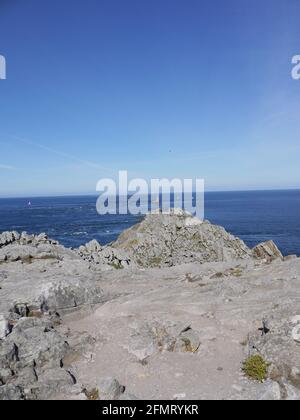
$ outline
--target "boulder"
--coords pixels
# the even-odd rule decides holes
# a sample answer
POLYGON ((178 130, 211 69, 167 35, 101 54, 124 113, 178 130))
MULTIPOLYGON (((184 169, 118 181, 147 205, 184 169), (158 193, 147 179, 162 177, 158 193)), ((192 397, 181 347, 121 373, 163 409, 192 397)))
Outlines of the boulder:
POLYGON ((103 291, 98 287, 89 279, 68 277, 66 278, 60 278, 55 281, 47 283, 41 290, 38 299, 38 306, 44 311, 55 310, 57 311, 77 308, 86 304, 96 304, 102 302, 103 298, 103 291))
POLYGON ((284 258, 282 254, 276 245, 273 241, 269 241, 260 244, 253 248, 253 255, 258 258, 261 259, 265 259, 268 261, 272 261, 276 259, 278 259, 283 260, 284 258))

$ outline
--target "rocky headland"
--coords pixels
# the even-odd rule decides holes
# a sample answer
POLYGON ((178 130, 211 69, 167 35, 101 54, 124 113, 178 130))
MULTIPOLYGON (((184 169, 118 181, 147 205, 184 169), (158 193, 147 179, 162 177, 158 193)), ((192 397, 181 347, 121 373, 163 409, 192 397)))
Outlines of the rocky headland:
POLYGON ((221 227, 197 219, 179 210, 175 210, 168 214, 150 214, 141 222, 123 233, 115 242, 105 246, 93 241, 77 249, 67 249, 45 235, 29 235, 25 233, 7 232, 0 234, 0 400, 75 399, 231 399, 294 400, 300 399, 300 259, 295 256, 284 257, 272 241, 261 244, 250 250, 244 242, 228 233, 221 227))

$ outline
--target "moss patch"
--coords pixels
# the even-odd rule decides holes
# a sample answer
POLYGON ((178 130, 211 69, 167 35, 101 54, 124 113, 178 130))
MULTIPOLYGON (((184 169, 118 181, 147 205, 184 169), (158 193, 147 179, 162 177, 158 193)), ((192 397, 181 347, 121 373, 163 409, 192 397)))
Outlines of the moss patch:
POLYGON ((264 382, 268 377, 268 369, 270 365, 270 363, 266 362, 261 355, 255 355, 246 359, 243 364, 243 371, 248 378, 252 380, 255 380, 260 382, 264 382))
POLYGON ((28 317, 31 318, 41 318, 43 317, 43 313, 40 311, 31 311, 28 313, 28 317))
POLYGON ((84 393, 85 394, 88 400, 93 401, 99 400, 99 390, 96 388, 95 388, 91 390, 86 390, 85 388, 84 393))
POLYGON ((118 270, 120 270, 124 268, 120 263, 115 263, 116 262, 108 264, 115 269, 118 270))
POLYGON ((231 275, 235 276, 236 277, 241 277, 243 274, 243 269, 238 267, 235 268, 230 270, 231 275))
POLYGON ((154 257, 152 257, 149 261, 149 266, 154 267, 158 267, 160 266, 162 262, 162 258, 158 256, 154 257))

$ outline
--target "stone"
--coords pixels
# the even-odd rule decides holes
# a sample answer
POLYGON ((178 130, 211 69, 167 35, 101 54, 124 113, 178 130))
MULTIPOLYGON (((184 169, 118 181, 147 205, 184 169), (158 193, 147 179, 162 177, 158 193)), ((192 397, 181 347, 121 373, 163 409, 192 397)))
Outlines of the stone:
POLYGON ((282 385, 284 388, 285 397, 284 399, 288 401, 299 401, 300 399, 300 390, 286 381, 283 381, 282 385))
POLYGON ((105 378, 100 378, 97 382, 97 388, 99 392, 99 399, 102 400, 117 400, 125 391, 125 387, 121 385, 120 384, 115 378, 107 377, 105 378))
POLYGON ((6 246, 20 239, 20 235, 19 233, 14 231, 15 232, 4 232, 1 234, 0 235, 0 248, 4 246, 6 246))
POLYGON ((9 323, 7 319, 4 315, 0 314, 0 340, 6 339, 4 338, 9 334, 11 329, 9 323))
POLYGON ((259 396, 259 400, 265 400, 270 401, 277 400, 281 400, 281 391, 280 387, 278 383, 273 381, 266 381, 264 384, 264 390, 260 397, 259 396))
POLYGON ((265 259, 268 261, 272 261, 276 259, 280 259, 283 260, 284 258, 282 254, 276 245, 273 241, 269 241, 262 243, 253 248, 253 255, 258 258, 261 259, 265 259))
MULTIPOLYGON (((50 322, 36 318, 22 318, 14 328, 12 332, 5 341, 6 345, 16 349, 18 369, 26 367, 34 363, 37 368, 42 367, 47 363, 52 366, 60 367, 60 362, 69 350, 69 346, 63 338, 52 328, 50 322)), ((10 360, 10 368, 11 366, 13 371, 15 366, 14 360, 10 360)))
POLYGON ((103 293, 101 289, 94 284, 91 280, 78 278, 66 278, 64 279, 60 279, 55 282, 48 283, 41 289, 39 299, 40 306, 46 310, 58 310, 76 308, 86 304, 93 304, 100 303, 103 298, 103 293))
MULTIPOLYGON (((74 375, 67 371, 63 369, 45 369, 39 376, 39 381, 36 385, 31 387, 31 393, 35 394, 38 398, 43 400, 51 398, 52 395, 58 394, 64 389, 72 388, 76 382, 74 375)), ((71 389, 69 392, 72 393, 71 389)))
POLYGON ((181 333, 180 334, 177 339, 176 342, 174 349, 176 351, 195 353, 197 352, 200 346, 200 340, 198 334, 190 328, 188 330, 181 333))
POLYGON ((9 369, 5 368, 7 369, 0 369, 0 386, 3 385, 5 385, 8 380, 13 376, 13 372, 9 369))
POLYGON ((11 401, 22 400, 24 399, 24 395, 21 388, 17 386, 9 384, 8 385, 0 386, 0 401, 11 401))
POLYGON ((294 341, 300 344, 300 324, 299 324, 295 326, 292 331, 292 337, 294 341))
POLYGON ((85 249, 86 253, 92 253, 97 252, 102 250, 102 248, 98 241, 94 240, 91 241, 85 245, 85 249))

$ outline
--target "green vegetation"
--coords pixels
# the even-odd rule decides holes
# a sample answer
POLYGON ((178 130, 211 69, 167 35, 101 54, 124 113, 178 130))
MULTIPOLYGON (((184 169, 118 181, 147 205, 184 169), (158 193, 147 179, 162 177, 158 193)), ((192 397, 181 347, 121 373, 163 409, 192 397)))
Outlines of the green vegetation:
POLYGON ((149 266, 152 267, 158 267, 160 266, 162 262, 162 258, 158 256, 156 256, 149 259, 149 266))
POLYGON ((235 268, 230 270, 231 274, 232 275, 236 277, 241 277, 243 274, 243 269, 238 267, 235 268))
POLYGON ((85 389, 84 392, 88 400, 93 401, 99 400, 99 390, 96 388, 93 389, 89 391, 85 389))
POLYGON ((268 369, 270 365, 270 363, 266 362, 261 355, 255 355, 251 356, 244 361, 243 366, 243 371, 248 378, 252 380, 257 380, 255 381, 263 382, 267 379, 268 375, 268 369))
POLYGON ((41 318, 43 317, 43 313, 40 311, 31 311, 28 313, 28 317, 31 318, 41 318))
POLYGON ((119 263, 110 263, 112 264, 108 264, 115 269, 119 270, 125 268, 119 263))

